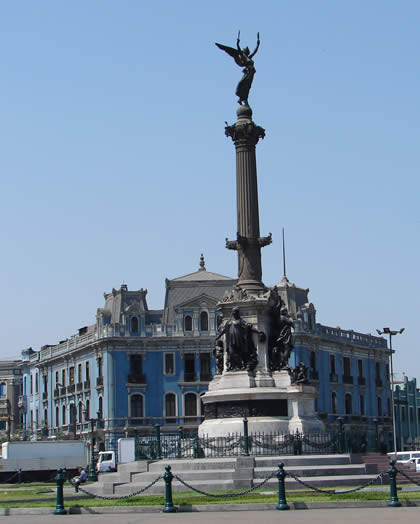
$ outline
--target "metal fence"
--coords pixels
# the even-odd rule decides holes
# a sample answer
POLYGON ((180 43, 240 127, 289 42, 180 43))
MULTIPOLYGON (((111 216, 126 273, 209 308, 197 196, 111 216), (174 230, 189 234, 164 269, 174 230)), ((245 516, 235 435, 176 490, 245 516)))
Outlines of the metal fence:
POLYGON ((297 431, 293 433, 268 433, 260 432, 248 434, 234 433, 224 437, 213 437, 183 434, 182 432, 171 434, 161 434, 159 429, 154 436, 136 434, 135 447, 136 460, 146 459, 234 457, 244 455, 265 456, 311 454, 330 454, 351 452, 356 453, 361 453, 369 451, 377 451, 378 442, 374 431, 357 432, 351 431, 347 432, 342 428, 335 432, 313 433, 304 433, 297 431))

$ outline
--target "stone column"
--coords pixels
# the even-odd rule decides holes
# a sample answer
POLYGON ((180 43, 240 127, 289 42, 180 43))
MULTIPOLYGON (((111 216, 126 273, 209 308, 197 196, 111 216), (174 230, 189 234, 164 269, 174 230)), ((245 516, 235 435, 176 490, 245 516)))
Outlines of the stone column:
POLYGON ((236 151, 236 192, 237 214, 237 241, 226 241, 226 248, 238 250, 238 286, 243 289, 257 291, 263 289, 261 261, 261 247, 271 243, 271 234, 267 237, 260 237, 256 158, 255 149, 259 139, 265 137, 265 130, 255 124, 252 120, 252 109, 247 106, 240 106, 237 111, 238 120, 234 125, 225 127, 225 134, 231 137, 235 145, 236 151))

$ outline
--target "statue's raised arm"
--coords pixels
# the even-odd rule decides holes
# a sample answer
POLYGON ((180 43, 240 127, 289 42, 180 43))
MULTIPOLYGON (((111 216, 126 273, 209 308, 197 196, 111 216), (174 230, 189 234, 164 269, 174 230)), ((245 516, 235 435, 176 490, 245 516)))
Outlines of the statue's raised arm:
POLYGON ((255 49, 251 55, 248 46, 242 49, 240 46, 240 32, 238 32, 237 43, 237 49, 217 43, 216 44, 219 48, 234 58, 236 64, 243 68, 243 76, 239 82, 236 90, 236 94, 239 98, 238 103, 242 105, 248 105, 248 98, 254 75, 256 71, 254 65, 254 63, 252 59, 258 51, 260 43, 259 32, 257 35, 257 44, 255 49))

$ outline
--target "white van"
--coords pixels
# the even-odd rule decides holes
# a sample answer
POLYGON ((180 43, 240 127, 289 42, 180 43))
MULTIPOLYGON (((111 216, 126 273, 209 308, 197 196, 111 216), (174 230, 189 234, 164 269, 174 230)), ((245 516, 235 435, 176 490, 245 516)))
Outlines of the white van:
MULTIPOLYGON (((416 459, 420 459, 420 451, 401 451, 396 453, 397 459, 396 457, 397 462, 405 464, 411 463, 415 463, 416 459)), ((395 453, 391 452, 392 453, 387 453, 389 459, 395 459, 395 453)))

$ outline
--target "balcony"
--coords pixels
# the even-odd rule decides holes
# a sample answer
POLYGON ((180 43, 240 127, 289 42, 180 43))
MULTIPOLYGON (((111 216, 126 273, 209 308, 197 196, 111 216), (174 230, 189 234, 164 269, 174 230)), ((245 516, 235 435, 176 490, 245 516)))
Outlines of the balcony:
POLYGON ((89 390, 91 386, 90 385, 90 379, 88 379, 84 381, 84 388, 85 390, 89 390))
POLYGON ((196 380, 195 372, 184 372, 184 382, 195 382, 196 380))
POLYGON ((134 373, 128 375, 128 383, 135 384, 145 384, 146 382, 146 377, 144 374, 140 373, 134 373))
POLYGON ((75 392, 75 384, 70 384, 72 385, 67 386, 67 393, 70 394, 71 394, 75 392))
POLYGON ((60 396, 65 396, 66 394, 66 387, 61 387, 60 390, 60 396))
POLYGON ((343 375, 343 383, 346 384, 353 384, 354 382, 353 376, 349 375, 343 375))
POLYGON ((103 385, 103 376, 98 376, 96 380, 96 387, 102 387, 103 385))
POLYGON ((366 379, 365 377, 359 376, 358 379, 358 385, 363 386, 367 385, 366 384, 366 379))
POLYGON ((382 379, 378 378, 376 378, 376 387, 383 387, 383 384, 382 379))
POLYGON ((333 383, 337 383, 338 381, 338 375, 335 373, 330 373, 330 382, 333 383))
POLYGON ((77 390, 78 392, 83 390, 83 383, 82 381, 78 383, 77 384, 77 390))
POLYGON ((48 392, 44 391, 46 392, 43 392, 42 396, 42 400, 45 401, 49 400, 48 399, 48 392))
POLYGON ((55 388, 53 393, 53 397, 56 398, 60 397, 59 396, 59 389, 57 388, 55 388))

